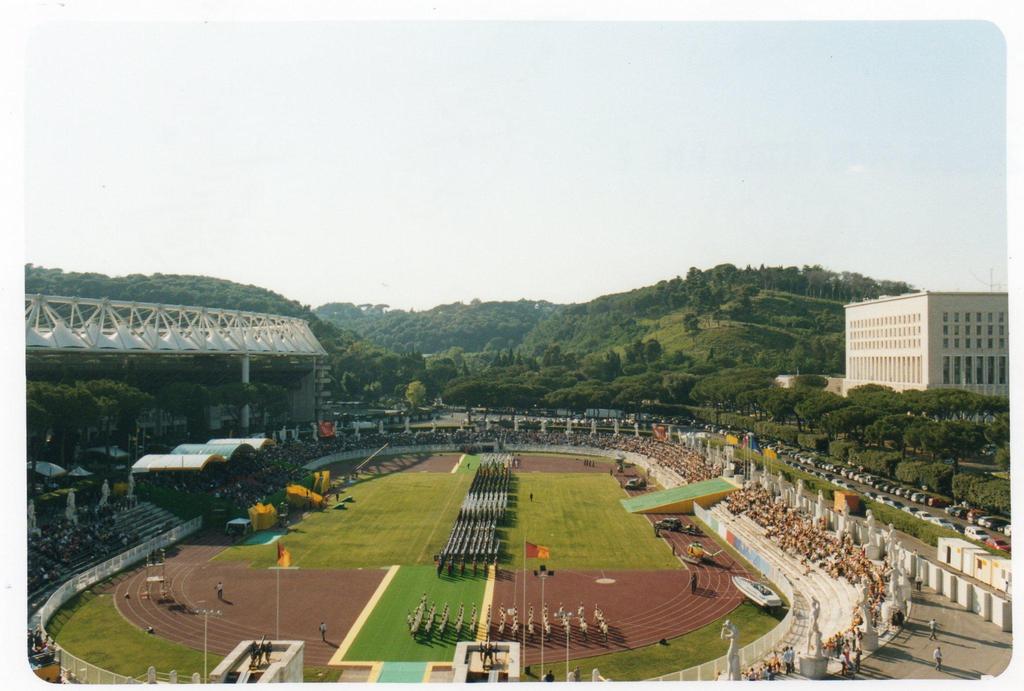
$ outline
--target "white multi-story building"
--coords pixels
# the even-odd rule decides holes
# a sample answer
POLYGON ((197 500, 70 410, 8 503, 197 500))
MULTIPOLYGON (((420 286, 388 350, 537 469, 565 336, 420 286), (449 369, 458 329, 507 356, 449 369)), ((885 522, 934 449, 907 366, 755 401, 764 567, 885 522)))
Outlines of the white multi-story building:
POLYGON ((983 394, 1009 396, 1008 298, 1006 292, 921 292, 896 296, 888 296, 845 305, 846 337, 846 376, 843 381, 844 394, 854 387, 872 383, 888 386, 898 391, 909 389, 958 388, 983 394))

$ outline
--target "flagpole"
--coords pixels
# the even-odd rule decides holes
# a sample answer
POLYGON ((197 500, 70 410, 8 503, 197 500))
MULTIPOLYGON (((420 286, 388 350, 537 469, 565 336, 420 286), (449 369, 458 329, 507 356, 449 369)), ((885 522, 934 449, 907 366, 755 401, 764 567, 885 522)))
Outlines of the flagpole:
MULTIPOLYGON (((527 595, 526 591, 527 583, 526 541, 526 534, 524 525, 523 550, 523 577, 524 591, 522 617, 527 618, 527 595)), ((521 653, 523 671, 525 674, 526 638, 527 634, 526 625, 524 624, 522 632, 522 637, 523 643, 521 653)))
POLYGON ((279 607, 280 603, 280 567, 276 571, 276 626, 275 628, 276 632, 275 639, 280 641, 280 615, 279 607))

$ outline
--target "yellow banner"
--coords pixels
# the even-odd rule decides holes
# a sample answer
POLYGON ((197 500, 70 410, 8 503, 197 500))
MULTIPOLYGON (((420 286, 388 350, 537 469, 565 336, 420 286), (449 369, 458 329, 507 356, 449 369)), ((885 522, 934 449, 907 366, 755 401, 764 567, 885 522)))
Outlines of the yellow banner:
POLYGON ((740 444, 739 439, 735 435, 729 434, 725 438, 726 443, 730 445, 737 446, 740 444))
POLYGON ((774 450, 770 449, 764 449, 764 456, 768 459, 773 460, 777 460, 777 454, 774 450))

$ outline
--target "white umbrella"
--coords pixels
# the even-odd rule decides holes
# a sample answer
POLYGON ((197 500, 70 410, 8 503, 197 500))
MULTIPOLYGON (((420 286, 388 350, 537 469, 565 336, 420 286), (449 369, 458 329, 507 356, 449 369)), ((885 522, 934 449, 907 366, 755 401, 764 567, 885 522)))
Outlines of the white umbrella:
POLYGON ((36 462, 36 472, 47 477, 58 477, 68 473, 65 469, 55 464, 48 462, 36 462))
POLYGON ((80 477, 84 477, 93 475, 94 474, 86 470, 82 466, 77 466, 67 473, 69 476, 80 477))

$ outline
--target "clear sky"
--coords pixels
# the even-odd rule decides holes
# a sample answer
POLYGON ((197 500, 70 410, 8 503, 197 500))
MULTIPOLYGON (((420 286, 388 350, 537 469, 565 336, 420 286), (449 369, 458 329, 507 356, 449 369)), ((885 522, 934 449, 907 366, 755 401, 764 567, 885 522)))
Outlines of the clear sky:
POLYGON ((26 120, 27 261, 51 267, 109 273, 200 273, 263 286, 313 306, 330 301, 372 302, 419 309, 454 300, 532 298, 568 303, 633 288, 717 264, 818 264, 938 290, 985 290, 990 267, 997 283, 1006 283, 1005 47, 999 30, 986 23, 466 23, 48 24, 33 33, 28 58, 26 120))

